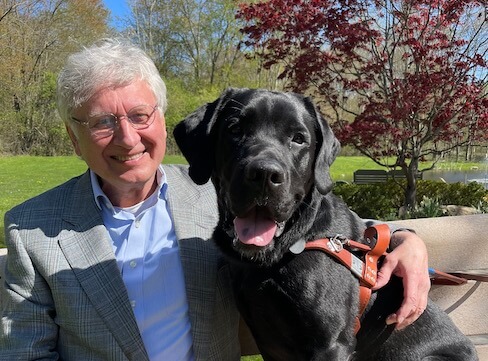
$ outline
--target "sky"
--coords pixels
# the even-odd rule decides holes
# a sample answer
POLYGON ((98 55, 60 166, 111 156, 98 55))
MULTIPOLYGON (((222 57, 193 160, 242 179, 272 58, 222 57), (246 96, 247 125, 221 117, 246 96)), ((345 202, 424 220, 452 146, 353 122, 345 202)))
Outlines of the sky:
POLYGON ((111 24, 117 27, 117 20, 126 16, 130 13, 129 7, 128 6, 126 0, 103 0, 103 2, 107 8, 111 11, 111 24))

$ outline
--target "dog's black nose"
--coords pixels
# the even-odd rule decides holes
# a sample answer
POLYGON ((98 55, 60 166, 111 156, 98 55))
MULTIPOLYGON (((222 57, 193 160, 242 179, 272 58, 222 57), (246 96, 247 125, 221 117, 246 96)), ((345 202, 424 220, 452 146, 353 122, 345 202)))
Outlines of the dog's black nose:
POLYGON ((263 159, 261 160, 256 160, 250 163, 246 168, 245 176, 247 181, 255 184, 261 186, 275 187, 280 185, 284 183, 285 179, 285 175, 282 167, 278 163, 263 159))

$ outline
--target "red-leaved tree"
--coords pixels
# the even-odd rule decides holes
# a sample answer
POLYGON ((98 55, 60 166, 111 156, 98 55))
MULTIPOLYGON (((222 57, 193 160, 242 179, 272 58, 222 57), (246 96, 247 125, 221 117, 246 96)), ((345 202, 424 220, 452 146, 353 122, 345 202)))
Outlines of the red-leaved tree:
POLYGON ((310 94, 331 120, 342 143, 352 145, 379 164, 391 168, 400 168, 406 176, 405 205, 412 208, 416 203, 416 174, 428 169, 419 169, 420 160, 436 161, 446 152, 460 145, 488 139, 487 60, 488 39, 487 8, 485 1, 454 0, 268 0, 241 5, 237 16, 246 24, 242 30, 247 36, 246 46, 264 60, 264 67, 270 67, 277 64, 283 69, 280 77, 286 80, 290 90, 310 94))

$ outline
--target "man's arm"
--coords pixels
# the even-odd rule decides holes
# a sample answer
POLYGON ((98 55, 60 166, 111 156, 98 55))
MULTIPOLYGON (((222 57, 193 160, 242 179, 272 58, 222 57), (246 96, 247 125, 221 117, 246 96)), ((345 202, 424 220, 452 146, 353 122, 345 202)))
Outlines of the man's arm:
POLYGON ((18 230, 13 226, 14 222, 8 222, 6 215, 5 219, 8 253, 4 278, 5 291, 2 296, 2 312, 0 322, 0 359, 5 360, 17 359, 28 360, 41 359, 50 360, 59 358, 55 351, 57 339, 57 327, 52 317, 54 313, 49 306, 52 302, 49 290, 44 280, 36 271, 20 239, 18 230))

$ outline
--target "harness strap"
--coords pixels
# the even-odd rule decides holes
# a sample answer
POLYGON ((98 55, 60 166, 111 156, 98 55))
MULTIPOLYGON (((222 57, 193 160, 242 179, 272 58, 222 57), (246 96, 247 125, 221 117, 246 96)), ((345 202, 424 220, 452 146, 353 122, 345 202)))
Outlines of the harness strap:
POLYGON ((371 296, 371 288, 376 284, 378 264, 379 257, 385 254, 390 242, 390 230, 387 224, 379 224, 366 229, 364 234, 366 243, 374 245, 371 248, 368 244, 361 243, 338 236, 311 241, 306 243, 305 249, 312 250, 320 250, 332 256, 349 269, 360 280, 359 301, 359 306, 358 315, 356 316, 355 333, 359 332, 360 324, 360 319, 365 310, 371 296), (365 252, 364 261, 343 247, 346 247, 365 252))

